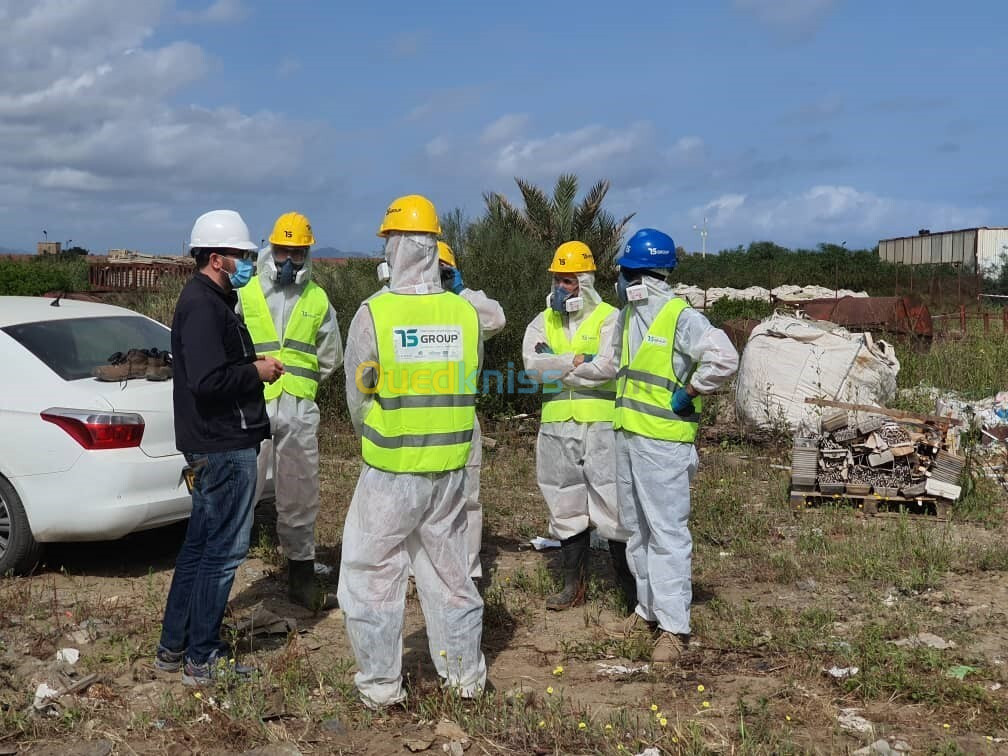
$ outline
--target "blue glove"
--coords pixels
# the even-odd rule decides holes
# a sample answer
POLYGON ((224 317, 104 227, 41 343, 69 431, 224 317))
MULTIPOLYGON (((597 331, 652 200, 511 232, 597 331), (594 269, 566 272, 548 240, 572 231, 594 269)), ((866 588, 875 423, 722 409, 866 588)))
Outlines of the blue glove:
POLYGON ((453 293, 460 294, 464 287, 464 286, 461 274, 458 268, 454 268, 453 271, 453 277, 451 283, 450 288, 453 293))
POLYGON ((593 354, 584 354, 583 357, 583 362, 588 363, 592 361, 595 355, 593 354))
POLYGON ((535 350, 537 354, 554 354, 553 350, 544 342, 540 342, 535 345, 535 350))
POLYGON ((695 414, 692 398, 684 387, 680 387, 674 393, 670 402, 673 412, 683 417, 687 417, 695 414))

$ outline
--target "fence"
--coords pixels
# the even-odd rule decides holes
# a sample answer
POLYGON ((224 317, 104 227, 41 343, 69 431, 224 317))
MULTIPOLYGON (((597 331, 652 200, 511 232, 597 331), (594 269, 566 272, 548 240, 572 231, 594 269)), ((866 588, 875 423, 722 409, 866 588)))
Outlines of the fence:
POLYGON ((1008 306, 1003 306, 1000 313, 987 309, 971 312, 967 311, 966 305, 961 305, 957 311, 943 314, 931 315, 935 337, 964 335, 968 332, 970 321, 976 321, 982 323, 983 333, 987 335, 999 332, 1008 336, 1008 306))
POLYGON ((187 278, 193 270, 190 266, 167 263, 117 263, 93 262, 89 264, 88 276, 90 289, 97 292, 128 291, 137 290, 156 291, 160 289, 166 279, 187 278))

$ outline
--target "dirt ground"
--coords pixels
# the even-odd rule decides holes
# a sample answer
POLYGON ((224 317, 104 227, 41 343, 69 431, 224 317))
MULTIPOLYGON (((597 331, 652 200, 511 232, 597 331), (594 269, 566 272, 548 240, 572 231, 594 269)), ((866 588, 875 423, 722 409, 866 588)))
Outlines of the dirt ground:
MULTIPOLYGON (((276 633, 235 632, 238 648, 265 673, 257 684, 193 694, 175 675, 156 672, 150 662, 182 526, 141 533, 118 542, 53 546, 36 576, 0 583, 0 754, 11 753, 406 753, 407 741, 432 753, 451 748, 452 736, 434 734, 439 719, 451 719, 468 734, 467 753, 641 753, 648 745, 664 753, 849 753, 879 740, 920 753, 1008 753, 1008 562, 1003 498, 995 495, 978 517, 943 523, 928 517, 864 518, 853 509, 793 514, 786 503, 786 459, 771 451, 709 441, 702 449, 702 471, 694 485, 694 633, 689 653, 674 670, 650 669, 646 649, 603 639, 598 625, 620 617, 607 551, 593 550, 591 598, 584 607, 552 614, 542 608, 559 552, 530 549, 528 537, 545 534, 545 508, 535 484, 533 429, 503 426, 489 431, 497 446, 487 450, 484 474, 486 605, 484 647, 495 694, 493 704, 455 702, 438 690, 418 602, 411 591, 407 601, 404 669, 409 677, 410 701, 405 708, 374 715, 356 704, 352 683, 353 661, 339 610, 319 617, 286 602, 283 566, 272 544, 268 510, 258 523, 252 555, 237 571, 229 621, 233 625, 253 617, 276 633), (92 684, 40 712, 31 705, 39 683, 65 687, 95 674, 92 684), (953 645, 942 648, 903 642, 923 632, 953 645), (77 648, 81 659, 72 665, 55 660, 60 649, 77 648), (859 670, 847 678, 831 676, 830 667, 859 670)), ((359 468, 354 440, 339 428, 328 428, 323 441, 323 511, 318 526, 319 560, 338 566, 341 523, 359 468)))

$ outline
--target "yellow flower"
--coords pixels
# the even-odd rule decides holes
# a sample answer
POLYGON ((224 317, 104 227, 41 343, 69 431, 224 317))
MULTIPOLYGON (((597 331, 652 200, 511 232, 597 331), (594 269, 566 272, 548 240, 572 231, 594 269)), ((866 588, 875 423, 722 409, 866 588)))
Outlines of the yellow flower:
POLYGON ((612 725, 608 723, 607 722, 604 729, 607 731, 611 731, 612 729, 612 725))
POLYGON ((658 711, 658 707, 657 704, 652 703, 650 707, 650 708, 652 712, 656 712, 658 711))
POLYGON ((583 730, 587 729, 587 726, 585 722, 581 721, 580 723, 579 721, 578 728, 579 730, 583 730))
POLYGON ((656 712, 655 716, 656 720, 660 720, 664 716, 663 712, 659 711, 660 712, 656 712))
POLYGON ((663 717, 659 720, 659 722, 662 728, 666 727, 667 723, 667 719, 663 717))
POLYGON ((554 691, 554 690, 552 686, 548 686, 550 687, 547 687, 546 692, 548 695, 553 695, 554 691))
POLYGON ((702 707, 705 708, 710 708, 710 704, 709 701, 703 701, 702 703, 702 707))
POLYGON ((555 676, 560 676, 564 673, 564 669, 561 665, 557 665, 553 670, 552 674, 555 676))
POLYGON ((943 728, 945 729, 949 729, 950 727, 951 726, 947 723, 943 723, 943 728))
POLYGON ((441 650, 439 653, 441 657, 446 657, 446 652, 445 650, 441 650))
POLYGON ((546 725, 546 724, 545 720, 540 720, 538 724, 539 729, 540 728, 544 728, 546 725))
POLYGON ((193 694, 196 699, 202 699, 202 697, 203 697, 201 692, 198 691, 193 694))
POLYGON ((788 715, 785 716, 786 721, 791 721, 791 717, 788 715))
POLYGON ((704 692, 705 688, 703 684, 699 684, 698 686, 697 684, 697 691, 701 693, 704 692))

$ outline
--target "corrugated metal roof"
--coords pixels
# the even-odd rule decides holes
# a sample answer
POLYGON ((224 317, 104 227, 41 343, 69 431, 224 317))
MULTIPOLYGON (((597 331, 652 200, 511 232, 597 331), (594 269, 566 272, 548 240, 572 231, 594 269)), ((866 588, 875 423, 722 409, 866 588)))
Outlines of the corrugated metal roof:
POLYGON ((916 234, 904 236, 881 239, 880 242, 904 240, 930 236, 939 236, 939 235, 982 230, 1008 230, 1008 226, 1002 227, 995 227, 983 226, 981 227, 972 227, 960 229, 937 231, 930 232, 929 234, 916 234))

